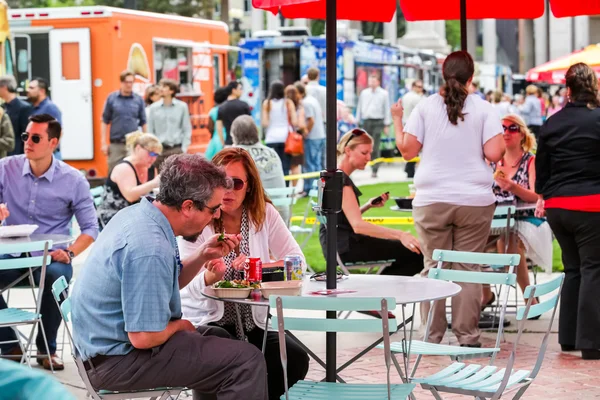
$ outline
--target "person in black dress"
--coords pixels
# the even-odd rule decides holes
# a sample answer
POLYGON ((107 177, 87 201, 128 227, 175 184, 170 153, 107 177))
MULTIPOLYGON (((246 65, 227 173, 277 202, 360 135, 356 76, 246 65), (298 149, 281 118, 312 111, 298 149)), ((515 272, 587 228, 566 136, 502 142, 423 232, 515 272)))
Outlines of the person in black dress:
MULTIPOLYGON (((356 170, 364 170, 371 158, 373 139, 366 131, 356 128, 345 134, 340 140, 338 146, 338 168, 344 172, 344 181, 342 211, 338 216, 338 232, 337 246, 338 252, 343 262, 374 261, 394 259, 394 263, 385 269, 381 274, 412 276, 422 271, 424 267, 419 241, 410 233, 373 224, 363 220, 362 215, 371 208, 384 207, 386 202, 389 198, 389 194, 381 194, 382 201, 373 203, 375 199, 371 199, 361 206, 359 198, 362 194, 352 181, 350 175, 356 170)), ((326 227, 321 224, 320 233, 320 240, 323 251, 326 257, 327 240, 326 227)))

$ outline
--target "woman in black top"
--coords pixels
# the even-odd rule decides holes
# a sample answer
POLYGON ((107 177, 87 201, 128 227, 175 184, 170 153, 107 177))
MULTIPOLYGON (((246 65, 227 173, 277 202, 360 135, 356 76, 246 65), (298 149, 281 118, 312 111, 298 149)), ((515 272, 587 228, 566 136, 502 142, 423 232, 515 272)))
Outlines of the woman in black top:
POLYGON ((162 144, 154 134, 139 132, 134 132, 126 136, 126 144, 129 150, 129 155, 115 166, 110 173, 105 184, 105 189, 101 204, 97 208, 97 213, 101 226, 105 226, 118 211, 128 206, 139 202, 141 198, 159 186, 160 177, 153 165, 157 158, 162 152, 162 144))
POLYGON ((600 359, 600 298, 598 294, 600 287, 600 103, 598 99, 598 81, 594 70, 584 63, 579 63, 570 67, 566 75, 567 94, 569 101, 565 107, 547 120, 540 132, 536 161, 536 192, 541 196, 536 212, 536 216, 542 216, 545 211, 549 223, 561 247, 565 276, 562 293, 559 322, 559 342, 564 351, 581 350, 583 359, 600 359))
MULTIPOLYGON (((372 137, 365 131, 361 129, 353 129, 340 138, 338 146, 339 168, 344 172, 344 181, 342 211, 338 217, 338 235, 337 246, 339 254, 343 262, 373 261, 395 259, 394 263, 383 271, 383 274, 413 276, 423 270, 423 258, 421 254, 419 241, 410 233, 373 224, 363 220, 362 214, 372 208, 383 207, 389 198, 388 194, 381 194, 382 201, 373 203, 375 199, 371 199, 361 207, 358 199, 362 194, 349 177, 355 170, 364 170, 371 158, 373 143, 372 137)), ((325 255, 326 249, 326 228, 322 225, 320 229, 320 241, 325 255)))

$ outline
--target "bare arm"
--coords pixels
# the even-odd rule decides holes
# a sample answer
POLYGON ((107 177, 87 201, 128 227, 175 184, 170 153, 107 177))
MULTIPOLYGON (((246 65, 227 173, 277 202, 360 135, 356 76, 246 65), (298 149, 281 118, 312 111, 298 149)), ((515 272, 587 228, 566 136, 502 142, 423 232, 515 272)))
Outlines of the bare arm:
POLYGON ((153 179, 140 185, 137 185, 135 174, 131 167, 124 163, 115 166, 111 174, 111 180, 117 184, 121 193, 126 200, 131 203, 139 200, 143 196, 147 194, 155 188, 159 187, 160 179, 158 175, 153 179))
POLYGON ((269 100, 265 100, 262 105, 261 118, 261 124, 263 128, 269 127, 268 126, 270 122, 269 119, 269 112, 267 107, 268 103, 269 100))
POLYGON ((224 127, 223 123, 221 120, 217 120, 216 125, 217 129, 217 133, 221 142, 222 146, 223 145, 225 144, 224 133, 223 131, 224 127))
POLYGON ((483 147, 484 157, 491 162, 499 162, 503 157, 505 153, 505 143, 502 135, 498 134, 486 142, 483 147))
POLYGON ((109 130, 108 129, 109 125, 102 121, 101 126, 101 146, 105 154, 107 153, 108 145, 110 141, 109 134, 108 135, 109 130))
POLYGON ((128 337, 133 346, 137 349, 149 349, 164 344, 171 336, 180 331, 195 331, 194 326, 187 320, 179 319, 181 320, 174 320, 169 322, 164 330, 159 332, 128 332, 128 337))
POLYGON ((298 124, 298 119, 296 111, 296 108, 292 100, 288 99, 286 101, 289 119, 289 122, 291 126, 297 126, 298 124))
POLYGON ((417 139, 414 135, 408 134, 405 133, 402 121, 402 117, 393 116, 393 120, 395 132, 397 148, 401 153, 403 158, 407 161, 417 157, 422 147, 422 145, 417 139))
POLYGON ((314 118, 312 117, 308 117, 310 118, 306 118, 306 135, 308 135, 312 130, 314 126, 314 118))
POLYGON ((535 159, 531 159, 528 169, 529 181, 529 187, 525 188, 517 184, 514 185, 512 192, 518 197, 524 201, 530 203, 534 203, 538 200, 538 196, 535 192, 536 173, 535 166, 535 159))

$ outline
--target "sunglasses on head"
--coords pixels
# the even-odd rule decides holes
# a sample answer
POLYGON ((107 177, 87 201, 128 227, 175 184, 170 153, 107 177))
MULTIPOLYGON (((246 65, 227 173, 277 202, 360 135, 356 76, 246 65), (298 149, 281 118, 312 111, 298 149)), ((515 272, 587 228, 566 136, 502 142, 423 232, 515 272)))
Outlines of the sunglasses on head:
POLYGON ((28 133, 22 133, 21 138, 21 140, 25 143, 29 140, 30 135, 31 137, 31 139, 34 144, 39 144, 42 138, 41 136, 37 134, 33 134, 31 135, 28 133))
POLYGON ((239 191, 243 189, 246 182, 239 178, 232 178, 233 184, 233 188, 235 191, 239 191))
POLYGON ((344 149, 346 148, 353 138, 360 136, 367 133, 365 130, 359 128, 355 128, 350 132, 351 134, 350 138, 347 141, 344 147, 344 149))
POLYGON ((516 133, 520 131, 519 127, 515 124, 510 124, 512 125, 508 126, 503 125, 503 131, 505 132, 507 131, 511 133, 516 133))

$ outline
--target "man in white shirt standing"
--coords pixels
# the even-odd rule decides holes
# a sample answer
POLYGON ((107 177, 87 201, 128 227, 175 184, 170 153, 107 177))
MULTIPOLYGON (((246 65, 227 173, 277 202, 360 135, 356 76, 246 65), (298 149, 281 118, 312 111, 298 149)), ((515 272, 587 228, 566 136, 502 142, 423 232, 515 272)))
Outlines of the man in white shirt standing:
POLYGON ((171 79, 164 78, 159 82, 161 95, 162 99, 154 103, 149 107, 148 114, 148 127, 149 131, 157 136, 163 145, 163 153, 157 159, 155 163, 156 168, 160 171, 162 164, 166 158, 174 154, 186 153, 188 148, 191 143, 192 129, 188 105, 184 102, 175 98, 179 90, 179 86, 177 82, 171 79))
MULTIPOLYGON (((411 90, 406 93, 402 98, 402 105, 404 109, 403 124, 406 125, 409 117, 413 110, 422 99, 424 98, 423 81, 419 80, 416 80, 412 83, 411 90)), ((416 162, 408 162, 405 167, 405 171, 408 178, 414 178, 416 162)))
MULTIPOLYGON (((391 121, 389 95, 387 91, 380 86, 380 77, 376 74, 371 74, 368 78, 368 87, 361 92, 358 101, 356 118, 359 123, 374 139, 373 147, 372 160, 376 159, 380 157, 380 151, 381 135, 382 131, 387 135, 389 126, 391 121)), ((375 163, 372 168, 372 177, 376 179, 379 165, 375 163)))
POLYGON ((314 97, 318 102, 320 106, 322 113, 322 119, 324 124, 326 124, 326 87, 319 84, 319 69, 312 67, 307 72, 308 83, 306 85, 306 91, 307 95, 314 97))

